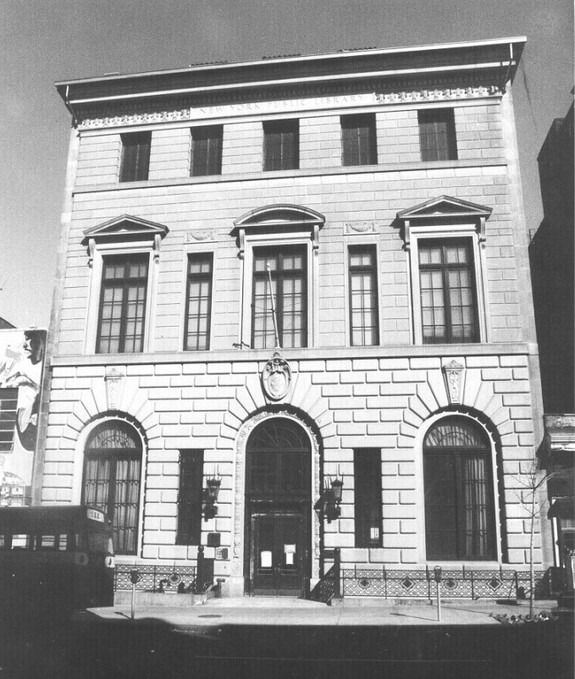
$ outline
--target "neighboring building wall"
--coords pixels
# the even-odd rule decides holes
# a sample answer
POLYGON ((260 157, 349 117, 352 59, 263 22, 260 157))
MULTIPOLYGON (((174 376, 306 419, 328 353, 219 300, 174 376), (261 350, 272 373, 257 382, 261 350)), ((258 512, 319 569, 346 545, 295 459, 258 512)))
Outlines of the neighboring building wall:
POLYGON ((574 183, 574 158, 573 133, 574 111, 572 104, 566 116, 554 121, 541 148, 538 158, 544 217, 529 246, 533 285, 535 316, 540 353, 542 386, 545 415, 545 438, 539 454, 548 477, 549 514, 553 527, 553 541, 555 545, 555 565, 562 567, 555 572, 554 587, 556 592, 570 591, 571 605, 575 583, 575 500, 574 477, 575 431, 575 294, 574 237, 575 233, 573 189, 574 183))
POLYGON ((575 409, 575 319, 574 212, 573 189, 574 181, 573 104, 565 117, 554 121, 542 147, 538 158, 544 218, 533 238, 529 248, 532 273, 536 323, 541 363, 544 406, 547 413, 573 413, 575 409))

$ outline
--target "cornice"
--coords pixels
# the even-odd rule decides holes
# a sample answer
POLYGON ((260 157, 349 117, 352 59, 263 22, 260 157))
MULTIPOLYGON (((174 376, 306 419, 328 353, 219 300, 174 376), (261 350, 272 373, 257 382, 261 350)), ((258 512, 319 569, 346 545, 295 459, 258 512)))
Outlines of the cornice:
POLYGON ((276 88, 272 91, 262 91, 221 95, 207 95, 200 98, 181 97, 175 101, 170 97, 171 106, 168 106, 168 99, 155 103, 145 102, 117 105, 77 108, 77 128, 83 130, 149 125, 179 122, 200 122, 204 120, 240 116, 268 115, 274 113, 315 111, 362 106, 389 106, 401 104, 449 102, 501 97, 505 88, 492 82, 469 83, 475 79, 471 77, 447 83, 435 78, 417 86, 412 82, 395 83, 395 87, 376 81, 369 83, 370 87, 366 89, 365 84, 351 83, 344 86, 290 87, 276 88))

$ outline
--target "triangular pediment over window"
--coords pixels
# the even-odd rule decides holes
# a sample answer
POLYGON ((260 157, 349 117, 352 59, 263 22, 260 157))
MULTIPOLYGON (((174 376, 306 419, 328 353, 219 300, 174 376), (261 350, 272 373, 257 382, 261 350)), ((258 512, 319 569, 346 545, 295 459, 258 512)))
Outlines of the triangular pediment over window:
POLYGON ((85 230, 83 235, 90 240, 112 242, 118 240, 155 240, 158 236, 160 239, 166 236, 169 231, 167 226, 140 218, 128 215, 122 215, 104 223, 85 230))
POLYGON ((492 212, 492 208, 448 196, 441 196, 397 213, 397 218, 401 220, 407 220, 426 219, 445 216, 454 217, 479 218, 481 217, 488 218, 492 212))
POLYGON ((448 230, 450 225, 459 224, 472 225, 478 236, 480 241, 485 241, 485 224, 492 212, 492 208, 449 196, 443 195, 397 213, 397 224, 402 227, 402 235, 407 249, 411 240, 411 227, 438 227, 445 226, 448 230))

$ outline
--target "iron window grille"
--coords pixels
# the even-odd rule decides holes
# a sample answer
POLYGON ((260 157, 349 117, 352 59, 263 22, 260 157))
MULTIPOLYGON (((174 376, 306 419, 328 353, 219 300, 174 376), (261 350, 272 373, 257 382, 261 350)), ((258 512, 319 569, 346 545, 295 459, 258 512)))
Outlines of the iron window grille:
POLYGON ((423 444, 427 559, 450 560, 492 560, 496 558, 495 539, 495 515, 490 445, 486 435, 478 426, 459 417, 450 417, 439 421, 428 433, 423 444))
POLYGON ((212 126, 192 128, 191 132, 192 140, 191 172, 191 176, 221 175, 222 157, 223 126, 219 125, 217 126, 212 126))
POLYGON ((299 168, 299 120, 283 120, 281 121, 271 121, 263 123, 264 141, 264 171, 286 170, 299 168))
POLYGON ((254 248, 253 290, 252 301, 252 348, 273 348, 275 344, 275 334, 272 304, 275 308, 275 314, 280 345, 284 348, 307 347, 307 264, 306 246, 275 247, 254 248))
POLYGON ((375 114, 363 114, 359 115, 353 115, 341 116, 342 144, 342 161, 344 166, 356 166, 373 164, 377 164, 377 154, 376 125, 375 114))
POLYGON ((471 239, 449 239, 433 241, 420 241, 418 247, 423 343, 470 343, 479 341, 479 328, 476 290, 474 281, 475 277, 473 262, 471 239))
POLYGON ((151 142, 151 132, 142 132, 140 133, 131 133, 121 135, 122 147, 122 154, 120 170, 120 182, 144 181, 148 179, 151 142))
POLYGON ((311 455, 311 446, 308 438, 300 425, 286 418, 273 418, 260 424, 249 437, 247 445, 247 491, 252 499, 272 499, 284 496, 300 496, 310 492, 311 455))
POLYGON ((444 108, 440 109, 422 110, 418 111, 418 117, 421 158, 424 161, 457 160, 457 152, 456 132, 453 109, 444 108))
POLYGON ((355 518, 355 545, 359 548, 377 548, 382 546, 382 500, 381 453, 380 449, 356 449, 354 453, 355 518))
POLYGON ((96 349, 96 353, 134 353, 143 351, 144 340, 149 254, 143 253, 134 255, 117 255, 104 257, 96 349))
POLYGON ((360 346, 377 345, 379 341, 379 331, 376 265, 376 246, 349 246, 349 293, 350 315, 350 337, 352 346, 360 346))
POLYGON ((119 554, 136 554, 142 448, 138 435, 132 426, 125 422, 117 421, 110 421, 96 427, 91 434, 86 444, 82 503, 88 505, 98 507, 106 513, 113 525, 115 551, 119 554))
POLYGON ((210 342, 210 329, 212 298, 213 272, 213 253, 202 253, 188 255, 187 290, 184 350, 208 350, 210 342))
POLYGON ((181 450, 180 454, 179 465, 180 472, 178 502, 178 515, 176 541, 177 545, 199 545, 201 541, 202 499, 204 450, 181 450))

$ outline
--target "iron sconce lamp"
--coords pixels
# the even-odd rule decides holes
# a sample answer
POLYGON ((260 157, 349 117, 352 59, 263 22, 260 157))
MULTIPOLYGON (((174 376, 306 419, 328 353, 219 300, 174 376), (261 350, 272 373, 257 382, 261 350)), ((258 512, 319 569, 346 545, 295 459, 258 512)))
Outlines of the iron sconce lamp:
POLYGON ((316 504, 316 508, 329 523, 339 518, 341 512, 340 505, 342 498, 343 480, 338 477, 332 479, 330 477, 320 498, 316 504))
POLYGON ((215 476, 206 478, 206 483, 207 487, 203 489, 202 498, 202 512, 205 520, 213 518, 217 515, 217 509, 216 504, 221 484, 221 479, 215 476))

